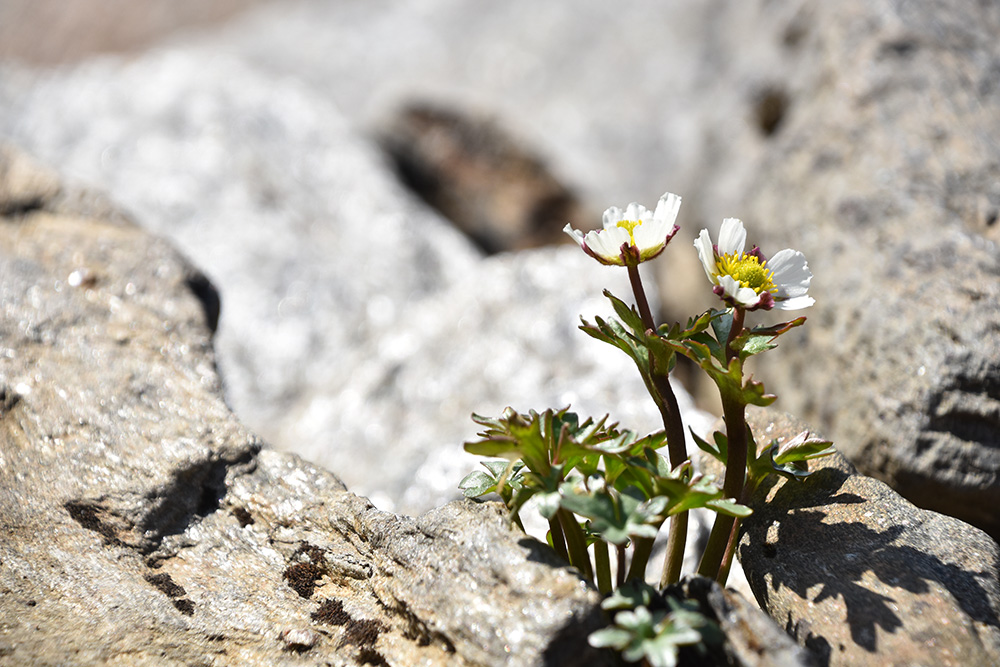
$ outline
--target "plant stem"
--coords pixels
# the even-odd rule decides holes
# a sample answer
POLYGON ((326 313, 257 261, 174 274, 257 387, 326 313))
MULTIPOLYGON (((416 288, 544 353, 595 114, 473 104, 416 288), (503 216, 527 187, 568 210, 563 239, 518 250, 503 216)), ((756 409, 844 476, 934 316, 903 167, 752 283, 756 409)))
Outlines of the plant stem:
MULTIPOLYGON (((728 439, 728 454, 723 488, 724 497, 738 500, 742 498, 747 466, 747 428, 745 418, 746 405, 740 397, 723 395, 723 413, 728 439)), ((739 530, 735 517, 718 514, 699 566, 699 574, 716 579, 723 583, 728 573, 728 567, 722 567, 728 552, 735 548, 735 531, 739 530)), ((726 345, 727 358, 730 362, 737 357, 738 352, 732 348, 732 343, 742 331, 746 310, 737 307, 734 312, 732 324, 726 345)))
POLYGON ((585 536, 579 524, 570 512, 561 508, 557 513, 557 517, 565 535, 567 548, 569 553, 569 562, 580 570, 586 580, 593 582, 593 572, 585 536))
POLYGON ((647 329, 651 329, 655 331, 656 327, 651 312, 642 284, 637 265, 628 265, 627 270, 638 310, 643 323, 647 329))
POLYGON ((633 539, 634 543, 632 561, 626 579, 630 581, 636 579, 643 581, 645 580, 645 572, 649 557, 651 553, 654 542, 653 538, 640 537, 633 539))
POLYGON ((724 587, 731 569, 736 547, 736 541, 738 537, 741 519, 735 518, 732 526, 724 555, 717 578, 720 585, 724 587))
POLYGON ((603 594, 609 594, 612 590, 612 586, 608 543, 599 538, 593 545, 594 551, 594 560, 598 590, 603 594))
POLYGON ((553 548, 558 556, 568 562, 570 561, 567 551, 564 535, 559 521, 554 517, 548 521, 553 548))
MULTIPOLYGON (((671 466, 675 468, 683 463, 687 458, 684 429, 676 396, 672 389, 667 372, 653 373, 651 368, 653 387, 660 400, 655 400, 660 411, 667 437, 668 454, 671 466)), ((671 519, 667 550, 661 582, 662 586, 679 581, 686 543, 688 516, 687 512, 682 512, 671 519)), ((646 328, 655 332, 656 328, 642 284, 637 266, 629 265, 627 270, 641 319, 646 328)))
POLYGON ((616 545, 617 564, 616 583, 616 587, 620 587, 625 583, 626 567, 626 548, 624 544, 616 545))
POLYGON ((671 517, 667 546, 667 554, 660 582, 661 589, 680 580, 688 526, 688 512, 683 512, 671 517))

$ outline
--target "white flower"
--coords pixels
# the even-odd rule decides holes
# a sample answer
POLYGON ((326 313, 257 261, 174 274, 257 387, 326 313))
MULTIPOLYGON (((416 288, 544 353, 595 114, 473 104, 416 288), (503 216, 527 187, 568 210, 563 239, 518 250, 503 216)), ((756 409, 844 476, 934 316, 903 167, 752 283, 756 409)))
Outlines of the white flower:
POLYGON ((708 278, 715 285, 714 292, 730 305, 742 307, 748 310, 777 308, 787 310, 801 309, 811 306, 815 300, 807 294, 812 275, 802 252, 789 249, 781 250, 768 260, 755 245, 750 252, 745 253, 746 233, 742 222, 734 217, 723 220, 718 245, 713 246, 708 230, 704 229, 694 243, 708 278))
POLYGON ((603 214, 603 229, 585 233, 572 229, 568 223, 564 230, 589 254, 604 265, 633 266, 659 255, 679 229, 675 222, 681 202, 681 197, 667 192, 660 199, 654 213, 636 203, 630 203, 624 211, 616 207, 609 207, 603 214))

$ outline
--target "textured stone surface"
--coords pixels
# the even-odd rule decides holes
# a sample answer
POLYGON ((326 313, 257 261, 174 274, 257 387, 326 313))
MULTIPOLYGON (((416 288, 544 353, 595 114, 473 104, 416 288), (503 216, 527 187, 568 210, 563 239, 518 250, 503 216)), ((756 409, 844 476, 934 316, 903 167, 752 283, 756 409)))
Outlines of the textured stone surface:
POLYGON ((659 417, 628 357, 578 332, 579 314, 612 313, 601 289, 606 288, 625 298, 630 292, 625 271, 601 266, 572 246, 484 258, 466 238, 407 194, 370 142, 357 135, 331 104, 294 82, 263 76, 226 57, 206 60, 202 52, 166 52, 129 62, 103 61, 24 82, 9 75, 0 123, 33 151, 71 174, 100 184, 151 228, 170 238, 219 287, 223 305, 216 345, 228 400, 241 419, 268 441, 336 471, 350 487, 383 507, 418 513, 457 496, 457 482, 478 463, 460 449, 477 432, 470 413, 497 414, 508 404, 520 409, 572 406, 582 414, 606 414, 636 429, 657 429, 659 417))
MULTIPOLYGON (((751 501, 755 513, 744 522, 738 552, 757 600, 766 611, 826 665, 986 665, 1000 662, 1000 548, 987 534, 957 519, 915 507, 879 480, 861 475, 839 454, 810 464, 817 472, 802 483, 784 482, 757 491, 751 501)), ((787 439, 808 428, 804 423, 772 411, 752 410, 749 421, 761 444, 773 438, 787 439)))
MULTIPOLYGON (((346 490, 340 480, 294 456, 263 449, 259 438, 238 422, 223 401, 212 346, 210 285, 166 243, 119 217, 94 217, 98 199, 59 191, 0 219, 0 380, 0 657, 12 664, 312 664, 353 665, 579 664, 596 660, 583 638, 601 619, 597 596, 571 569, 554 565, 550 550, 510 530, 497 506, 457 502, 414 519, 384 513, 346 490)), ((48 182, 52 178, 4 150, 6 172, 33 174, 25 183, 48 182)), ((0 187, 0 209, 24 197, 0 187)))
POLYGON ((957 516, 998 536, 1000 532, 1000 256, 998 249, 1000 94, 995 34, 1000 30, 998 6, 927 2, 876 5, 860 2, 804 7, 796 22, 803 33, 793 50, 803 56, 783 76, 791 105, 746 194, 745 216, 767 230, 761 239, 775 249, 791 243, 806 253, 815 276, 812 290, 818 305, 802 336, 785 343, 781 362, 766 369, 787 409, 819 425, 863 472, 882 478, 915 504, 957 516))
POLYGON ((380 129, 379 142, 392 158, 407 185, 470 237, 486 252, 498 252, 571 242, 562 230, 567 223, 578 229, 589 229, 601 224, 598 216, 585 214, 575 195, 553 175, 542 160, 531 152, 495 119, 431 103, 412 103, 397 111, 380 129))

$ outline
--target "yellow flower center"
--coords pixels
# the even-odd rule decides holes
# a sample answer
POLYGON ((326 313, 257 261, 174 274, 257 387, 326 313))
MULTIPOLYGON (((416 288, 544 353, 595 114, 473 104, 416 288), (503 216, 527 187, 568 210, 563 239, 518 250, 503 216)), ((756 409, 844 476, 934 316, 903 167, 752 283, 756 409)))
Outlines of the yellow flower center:
POLYGON ((628 231, 631 245, 635 245, 635 242, 633 232, 635 228, 641 224, 641 220, 622 220, 617 222, 617 226, 625 229, 628 231))
POLYGON ((766 261, 762 264, 756 255, 749 255, 745 254, 738 256, 735 252, 718 258, 717 267, 720 275, 728 275, 738 281, 742 287, 751 287, 758 295, 765 291, 776 292, 777 288, 773 280, 773 272, 766 268, 766 261))

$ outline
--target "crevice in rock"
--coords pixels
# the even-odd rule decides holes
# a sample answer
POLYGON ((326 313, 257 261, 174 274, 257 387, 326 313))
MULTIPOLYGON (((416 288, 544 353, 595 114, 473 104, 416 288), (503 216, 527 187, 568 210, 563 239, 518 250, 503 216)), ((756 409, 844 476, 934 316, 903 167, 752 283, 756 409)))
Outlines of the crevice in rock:
POLYGON ((768 86, 757 93, 753 108, 757 127, 765 137, 770 137, 778 131, 787 113, 790 104, 790 100, 785 90, 777 86, 768 86))
POLYGON ((217 289, 205 275, 199 271, 190 268, 185 278, 185 285, 198 300, 201 305, 205 319, 205 323, 212 333, 216 333, 221 312, 221 299, 217 289))

